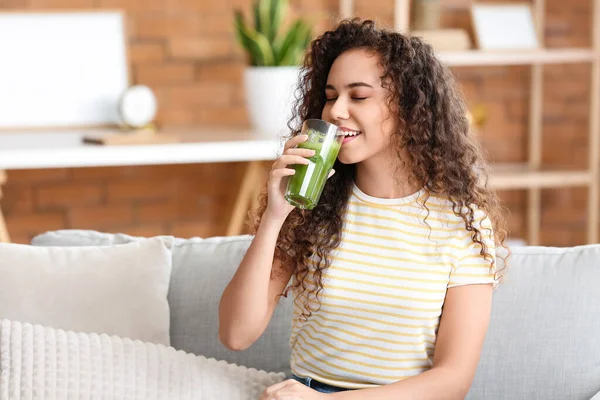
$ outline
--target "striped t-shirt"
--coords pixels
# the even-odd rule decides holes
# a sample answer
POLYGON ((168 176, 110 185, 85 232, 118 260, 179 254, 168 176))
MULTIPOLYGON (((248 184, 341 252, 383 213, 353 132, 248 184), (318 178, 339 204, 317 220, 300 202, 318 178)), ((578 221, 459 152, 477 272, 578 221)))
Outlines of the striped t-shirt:
MULTIPOLYGON (((300 319, 302 302, 296 294, 291 339, 291 369, 298 376, 311 378, 332 385, 348 388, 364 388, 392 383, 421 373, 431 368, 439 323, 447 288, 461 285, 491 283, 496 284, 490 262, 480 255, 481 246, 474 244, 462 218, 453 214, 451 202, 433 195, 426 201, 427 211, 420 204, 425 195, 424 190, 400 199, 384 199, 368 196, 355 185, 344 218, 341 245, 330 254, 331 264, 323 275, 324 289, 321 293, 321 309, 313 312, 307 321, 300 319), (422 218, 429 212, 425 225, 422 218)), ((489 251, 494 256, 494 247, 490 221, 479 209, 475 215, 489 251)))

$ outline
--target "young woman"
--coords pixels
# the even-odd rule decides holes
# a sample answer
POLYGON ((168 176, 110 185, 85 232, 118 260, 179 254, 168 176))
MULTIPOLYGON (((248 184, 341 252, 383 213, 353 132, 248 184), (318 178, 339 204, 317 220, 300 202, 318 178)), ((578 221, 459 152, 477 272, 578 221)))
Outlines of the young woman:
POLYGON ((469 390, 477 366, 488 325, 493 287, 501 280, 494 251, 506 238, 496 193, 486 186, 487 168, 481 151, 469 129, 465 107, 451 74, 435 57, 431 48, 418 39, 376 28, 372 21, 346 20, 314 41, 306 57, 297 114, 301 120, 320 118, 336 125, 347 134, 318 206, 311 211, 296 209, 283 198, 287 177, 294 173, 293 165, 307 163, 312 151, 295 147, 307 138, 295 129, 281 156, 275 161, 254 227, 255 238, 220 302, 220 339, 229 349, 247 349, 263 333, 281 296, 292 290, 295 308, 291 338, 293 378, 267 388, 260 400, 277 399, 311 400, 329 397, 343 399, 463 399, 469 390))

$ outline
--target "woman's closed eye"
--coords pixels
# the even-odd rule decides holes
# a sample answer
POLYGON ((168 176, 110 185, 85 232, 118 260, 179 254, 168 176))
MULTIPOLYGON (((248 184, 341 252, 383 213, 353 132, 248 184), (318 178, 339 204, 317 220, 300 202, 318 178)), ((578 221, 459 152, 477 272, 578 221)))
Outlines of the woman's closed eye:
MULTIPOLYGON (((360 101, 365 100, 368 98, 366 97, 352 97, 351 99, 356 101, 360 101)), ((335 101, 338 99, 336 98, 328 98, 327 97, 326 102, 330 102, 335 101)))

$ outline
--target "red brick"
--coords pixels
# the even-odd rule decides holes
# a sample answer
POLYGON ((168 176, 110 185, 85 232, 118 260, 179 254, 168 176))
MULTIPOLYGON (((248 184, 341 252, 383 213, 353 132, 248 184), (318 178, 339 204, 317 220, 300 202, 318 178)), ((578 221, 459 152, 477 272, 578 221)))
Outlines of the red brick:
POLYGON ((93 183, 86 183, 76 184, 69 184, 53 185, 36 189, 36 202, 38 206, 45 208, 55 206, 71 206, 85 204, 98 204, 103 200, 104 192, 103 187, 93 183))
POLYGON ((244 72, 246 67, 243 63, 237 62, 215 62, 211 63, 199 64, 196 70, 195 80, 199 81, 208 82, 222 82, 237 83, 241 84, 243 82, 244 72))
POLYGON ((543 226, 540 232, 540 238, 542 243, 547 246, 564 247, 587 244, 587 239, 586 235, 587 231, 576 228, 571 228, 559 226, 543 226))
POLYGON ((520 204, 524 204, 527 198, 527 192, 524 190, 502 190, 497 193, 500 199, 501 199, 501 203, 505 206, 515 206, 516 209, 520 204))
POLYGON ((145 224, 137 224, 129 226, 124 226, 120 228, 116 228, 113 232, 117 232, 127 234, 132 236, 141 237, 151 237, 170 234, 168 230, 166 225, 157 223, 147 223, 149 224, 143 223, 145 224))
POLYGON ((4 1, 0 4, 0 8, 5 9, 26 9, 29 5, 29 0, 2 0, 4 1))
POLYGON ((192 37, 200 34, 200 19, 194 15, 174 15, 170 16, 160 15, 140 15, 135 20, 134 28, 132 33, 134 37, 139 39, 144 38, 157 38, 159 39, 175 37, 192 37))
POLYGON ((231 107, 207 108, 202 111, 200 121, 209 125, 249 126, 249 119, 248 112, 245 106, 235 106, 231 107))
POLYGON ((30 183, 64 181, 69 177, 69 170, 62 168, 52 168, 48 169, 35 169, 13 170, 7 171, 7 182, 30 183))
POLYGON ((96 167, 76 168, 71 171, 71 175, 74 180, 77 180, 86 181, 84 180, 93 181, 114 179, 118 179, 124 177, 132 176, 132 172, 136 167, 128 167, 96 167))
POLYGON ((233 41, 227 38, 189 38, 175 38, 170 40, 168 46, 170 58, 178 59, 209 60, 227 58, 233 54, 233 41))
POLYGON ((32 239, 35 235, 36 234, 23 234, 17 233, 17 234, 10 232, 9 231, 11 243, 20 244, 30 244, 32 239))
POLYGON ((526 149, 524 140, 517 137, 511 137, 509 138, 505 138, 481 139, 484 149, 487 151, 490 162, 503 163, 518 163, 526 161, 527 157, 526 149))
POLYGON ((565 121, 566 122, 553 123, 544 125, 543 130, 544 139, 551 142, 557 138, 561 138, 573 140, 578 139, 586 139, 588 134, 587 126, 574 123, 573 122, 565 121))
POLYGON ((181 238, 185 238, 198 237, 205 238, 210 236, 225 235, 225 231, 220 226, 216 226, 209 222, 172 222, 170 230, 171 234, 177 237, 181 238))
POLYGON ((128 180, 126 181, 119 181, 107 183, 107 195, 109 203, 112 202, 137 200, 162 199, 167 198, 175 193, 177 186, 174 180, 168 181, 170 180, 155 181, 149 180, 128 180))
POLYGON ((184 83, 192 82, 194 78, 194 66, 190 63, 170 63, 166 64, 140 65, 136 67, 135 79, 137 83, 152 86, 159 84, 184 83))
POLYGON ((586 79, 571 79, 565 80, 551 79, 549 78, 545 83, 545 90, 548 97, 571 98, 589 98, 590 82, 586 79))
POLYGON ((509 233, 509 236, 513 238, 523 238, 526 236, 527 230, 526 232, 527 227, 526 214, 522 208, 514 207, 510 211, 510 213, 506 217, 506 227, 509 233))
POLYGON ((550 189, 544 190, 542 200, 542 207, 547 208, 551 208, 572 207, 579 210, 587 208, 588 192, 588 188, 561 188, 559 189, 550 189))
POLYGON ((143 179, 160 180, 168 180, 172 179, 179 180, 189 177, 196 179, 200 175, 199 172, 204 164, 169 164, 165 165, 156 165, 140 166, 132 168, 131 176, 141 180, 143 179))
POLYGON ((194 111, 189 109, 173 108, 167 108, 163 107, 158 110, 156 118, 157 123, 164 125, 186 126, 189 125, 199 125, 201 118, 200 114, 194 111))
POLYGON ((473 79, 466 79, 458 82, 459 89, 464 97, 467 104, 471 106, 477 103, 480 97, 481 97, 480 92, 480 88, 481 86, 477 80, 473 79))
POLYGON ((584 228, 587 217, 586 208, 564 207, 547 207, 543 209, 542 216, 542 222, 547 225, 545 226, 576 227, 584 228))
POLYGON ((88 8, 92 8, 94 4, 93 5, 93 0, 30 0, 28 8, 33 9, 65 9, 88 8))
MULTIPOLYGON (((487 121, 483 127, 481 137, 485 139, 515 141, 517 141, 526 137, 528 131, 528 127, 525 123, 504 121, 500 122, 492 123, 492 121, 487 121)), ((515 145, 515 142, 511 143, 515 145)))
POLYGON ((2 194, 0 195, 2 208, 3 211, 8 214, 29 212, 33 210, 34 206, 33 190, 31 186, 17 185, 10 185, 2 188, 2 194))
POLYGON ((91 229, 100 230, 107 227, 133 223, 133 210, 131 205, 111 205, 94 207, 76 208, 70 209, 68 213, 68 224, 71 229, 91 229))
POLYGON ((169 107, 176 108, 183 108, 188 110, 198 112, 198 106, 212 106, 227 105, 231 103, 234 85, 227 83, 196 83, 198 84, 172 86, 165 88, 161 95, 165 96, 163 104, 169 107))
POLYGON ((65 220, 63 212, 37 212, 24 214, 18 213, 5 215, 8 230, 10 235, 36 235, 51 230, 61 229, 65 227, 65 220))
POLYGON ((166 55, 165 49, 163 43, 157 42, 137 42, 129 44, 129 54, 130 62, 135 65, 135 64, 152 63, 161 62, 165 59, 166 55))
POLYGON ((585 63, 573 64, 553 64, 545 65, 543 69, 545 76, 549 77, 554 77, 554 79, 549 79, 548 82, 551 82, 557 78, 555 77, 560 77, 560 79, 571 78, 575 79, 580 78, 588 78, 591 71, 590 64, 585 63))
POLYGON ((507 102, 507 118, 511 120, 521 121, 525 122, 526 120, 527 122, 530 115, 530 103, 528 98, 516 99, 507 102))
POLYGON ((495 127, 505 125, 508 119, 507 116, 507 105, 511 102, 497 101, 489 101, 481 103, 484 108, 487 117, 484 129, 491 129, 491 127, 495 127))
POLYGON ((204 14, 201 16, 200 35, 210 37, 225 36, 233 38, 234 30, 234 25, 232 22, 232 14, 230 10, 227 10, 226 12, 218 14, 204 14))
POLYGON ((471 4, 471 0, 444 0, 443 3, 444 10, 455 8, 469 9, 467 8, 469 8, 471 4))
POLYGON ((577 141, 571 138, 561 137, 556 137, 550 142, 547 141, 543 143, 543 155, 542 159, 545 164, 556 166, 576 168, 576 167, 585 168, 587 163, 587 151, 581 152, 577 141))
POLYGON ((163 12, 167 3, 167 0, 94 0, 95 4, 105 9, 122 9, 128 12, 143 12, 147 13, 154 12, 163 12))
POLYGON ((205 0, 168 0, 168 11, 187 12, 196 12, 204 14, 211 14, 229 11, 231 10, 231 2, 228 0, 213 0, 209 1, 205 0))
POLYGON ((163 200, 163 201, 141 204, 136 209, 136 220, 143 223, 167 222, 179 219, 178 204, 172 200, 163 200))
POLYGON ((484 68, 480 67, 465 67, 453 67, 452 70, 453 74, 461 81, 471 79, 486 79, 492 77, 502 79, 506 77, 508 73, 508 67, 496 66, 489 66, 484 68))
POLYGON ((522 86, 524 85, 515 84, 503 77, 495 78, 490 77, 485 79, 483 82, 482 96, 486 99, 507 99, 513 100, 529 96, 529 85, 522 86))

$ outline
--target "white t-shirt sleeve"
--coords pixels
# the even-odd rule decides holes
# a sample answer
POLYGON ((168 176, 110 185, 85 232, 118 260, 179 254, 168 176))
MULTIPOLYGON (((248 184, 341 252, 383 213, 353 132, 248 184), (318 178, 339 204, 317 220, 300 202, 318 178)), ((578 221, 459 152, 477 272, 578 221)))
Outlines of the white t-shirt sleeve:
POLYGON ((496 287, 498 283, 496 279, 496 260, 494 238, 491 220, 487 216, 484 212, 479 210, 475 213, 476 227, 481 231, 481 241, 485 243, 487 252, 490 255, 486 257, 481 254, 482 248, 481 244, 474 242, 471 236, 473 232, 465 232, 465 237, 461 244, 464 245, 464 249, 458 252, 456 262, 451 271, 448 287, 453 287, 474 284, 487 284, 491 283, 496 287))

